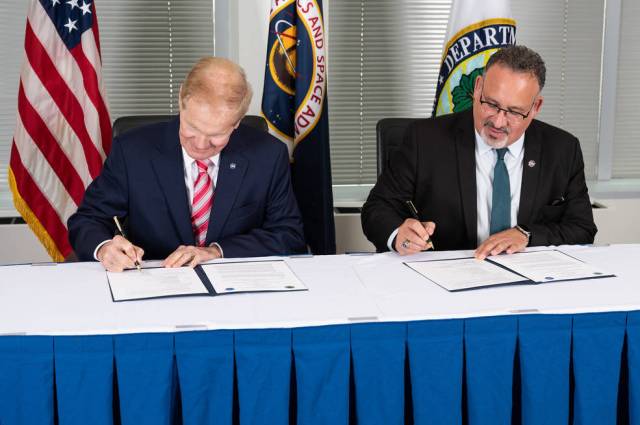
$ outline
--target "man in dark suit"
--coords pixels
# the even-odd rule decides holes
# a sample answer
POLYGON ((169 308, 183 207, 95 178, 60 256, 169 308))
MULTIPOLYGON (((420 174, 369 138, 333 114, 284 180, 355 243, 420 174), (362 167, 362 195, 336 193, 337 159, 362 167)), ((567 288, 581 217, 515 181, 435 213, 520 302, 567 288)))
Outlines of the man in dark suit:
POLYGON ((577 139, 567 132, 534 119, 544 102, 540 93, 544 85, 546 71, 544 63, 538 54, 523 46, 511 46, 496 52, 487 63, 484 74, 475 81, 472 110, 414 122, 408 129, 402 145, 391 158, 390 165, 381 175, 363 207, 362 220, 364 232, 380 251, 392 249, 403 255, 415 253, 427 248, 429 237, 438 250, 474 249, 477 257, 522 251, 526 246, 592 243, 596 232, 585 180, 582 153, 577 139), (419 219, 414 219, 406 203, 410 200, 415 204, 419 219))
POLYGON ((187 265, 194 266, 201 262, 221 257, 238 257, 280 255, 304 252, 305 247, 301 220, 290 182, 289 159, 286 146, 268 134, 239 124, 251 101, 251 89, 241 67, 225 59, 209 57, 200 60, 186 77, 180 92, 180 115, 170 122, 151 125, 129 132, 114 140, 113 147, 101 173, 90 185, 78 210, 68 221, 70 241, 80 260, 98 259, 108 270, 118 271, 132 266, 143 257, 163 260, 166 267, 187 265), (114 216, 127 222, 127 239, 117 234, 114 216))

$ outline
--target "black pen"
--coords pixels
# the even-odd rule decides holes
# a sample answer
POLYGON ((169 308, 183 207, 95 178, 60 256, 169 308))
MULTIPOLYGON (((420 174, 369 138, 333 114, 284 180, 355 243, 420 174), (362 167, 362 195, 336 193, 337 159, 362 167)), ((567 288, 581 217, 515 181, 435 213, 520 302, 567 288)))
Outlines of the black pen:
MULTIPOLYGON (((114 221, 116 225, 118 231, 123 238, 127 239, 117 216, 113 216, 114 221)), ((140 270, 141 272, 141 268, 140 264, 137 259, 133 261, 135 265, 139 272, 140 270)))
MULTIPOLYGON (((412 217, 413 218, 419 221, 421 221, 419 217, 418 212, 415 206, 411 200, 406 200, 406 204, 410 213, 412 217)), ((426 249, 435 249, 433 243, 428 234, 427 233, 427 239, 424 241, 430 246, 426 249)))

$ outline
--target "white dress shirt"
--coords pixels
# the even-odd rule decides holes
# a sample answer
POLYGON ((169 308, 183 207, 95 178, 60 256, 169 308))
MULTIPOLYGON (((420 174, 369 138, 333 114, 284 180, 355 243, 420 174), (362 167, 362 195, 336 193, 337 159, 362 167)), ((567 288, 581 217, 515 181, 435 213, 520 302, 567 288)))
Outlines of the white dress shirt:
MULTIPOLYGON (((198 170, 196 160, 190 157, 184 148, 181 146, 183 157, 183 163, 184 179, 189 201, 189 209, 191 212, 193 202, 195 181, 198 175, 198 170)), ((212 180, 214 191, 217 183, 220 155, 219 153, 214 156, 209 158, 211 165, 208 169, 208 172, 212 180)), ((105 244, 111 240, 111 239, 102 242, 94 249, 94 258, 99 261, 97 255, 98 250, 105 244)), ((224 257, 222 247, 217 243, 211 244, 217 246, 220 252, 222 257, 224 257)))
MULTIPOLYGON (((477 211, 477 244, 479 245, 489 237, 492 200, 493 170, 497 161, 497 154, 493 148, 485 143, 479 133, 475 130, 475 148, 477 211)), ((520 138, 510 145, 504 159, 509 176, 511 199, 511 227, 516 226, 520 200, 524 152, 524 133, 520 138)), ((387 247, 392 251, 396 251, 393 242, 399 229, 394 229, 387 242, 387 247)))

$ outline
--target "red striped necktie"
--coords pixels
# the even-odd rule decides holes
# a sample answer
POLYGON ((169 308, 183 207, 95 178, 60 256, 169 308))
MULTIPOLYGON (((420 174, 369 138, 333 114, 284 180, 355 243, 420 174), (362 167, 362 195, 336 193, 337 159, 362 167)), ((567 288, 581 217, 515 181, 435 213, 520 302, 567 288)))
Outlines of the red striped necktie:
POLYGON ((195 240, 197 246, 204 246, 209 222, 210 211, 213 203, 214 192, 212 180, 208 172, 208 168, 211 163, 209 160, 201 161, 196 159, 198 174, 194 183, 194 190, 192 206, 192 215, 191 219, 195 240))

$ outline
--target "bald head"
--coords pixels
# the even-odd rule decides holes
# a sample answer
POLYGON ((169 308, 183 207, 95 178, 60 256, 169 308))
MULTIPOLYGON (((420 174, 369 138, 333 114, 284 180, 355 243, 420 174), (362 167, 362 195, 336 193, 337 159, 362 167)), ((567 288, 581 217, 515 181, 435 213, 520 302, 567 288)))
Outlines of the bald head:
POLYGON ((199 103, 205 103, 215 110, 226 110, 240 120, 247 112, 252 96, 251 87, 246 78, 244 70, 238 65, 228 59, 217 57, 203 57, 195 64, 186 77, 181 87, 180 94, 181 109, 186 108, 187 101, 192 99, 199 103))

